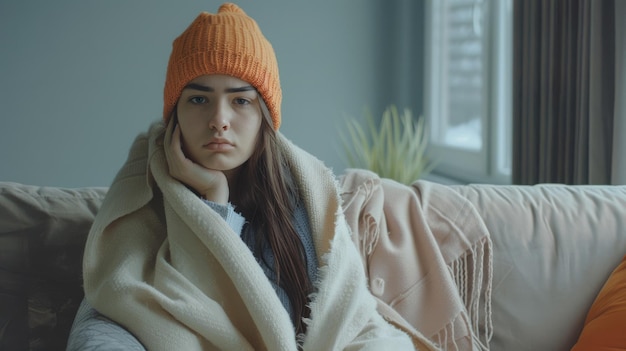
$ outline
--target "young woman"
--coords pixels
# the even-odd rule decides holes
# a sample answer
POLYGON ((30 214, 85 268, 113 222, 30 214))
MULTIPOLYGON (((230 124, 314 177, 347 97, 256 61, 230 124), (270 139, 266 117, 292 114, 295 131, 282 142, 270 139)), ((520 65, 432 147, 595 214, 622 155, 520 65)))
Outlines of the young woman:
POLYGON ((128 160, 116 177, 91 229, 84 255, 85 300, 74 323, 68 349, 103 346, 158 350, 414 350, 412 338, 383 319, 376 309, 376 301, 368 291, 360 257, 353 244, 342 212, 335 177, 322 163, 287 140, 278 131, 281 121, 281 92, 276 59, 270 44, 252 19, 234 4, 223 4, 216 14, 203 13, 174 41, 165 83, 163 119, 137 138, 130 150, 128 160))

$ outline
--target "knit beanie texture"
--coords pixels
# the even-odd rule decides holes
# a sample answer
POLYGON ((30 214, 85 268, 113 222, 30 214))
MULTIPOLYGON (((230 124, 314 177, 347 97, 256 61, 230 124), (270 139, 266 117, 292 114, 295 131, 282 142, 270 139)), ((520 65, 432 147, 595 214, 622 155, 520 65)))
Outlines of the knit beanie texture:
POLYGON ((163 120, 168 121, 185 85, 198 76, 210 74, 221 74, 233 76, 249 83, 259 92, 266 104, 270 113, 274 129, 278 130, 281 123, 281 106, 282 94, 276 57, 270 42, 264 37, 256 22, 234 3, 223 3, 216 14, 202 12, 179 37, 174 40, 167 70, 164 91, 164 101, 163 120))

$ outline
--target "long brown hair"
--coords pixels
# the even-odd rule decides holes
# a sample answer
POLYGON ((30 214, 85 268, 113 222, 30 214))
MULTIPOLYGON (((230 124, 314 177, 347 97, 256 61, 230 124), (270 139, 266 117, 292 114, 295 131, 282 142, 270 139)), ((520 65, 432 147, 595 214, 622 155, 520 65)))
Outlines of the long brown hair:
POLYGON ((274 254, 274 269, 277 279, 277 284, 284 289, 290 299, 297 334, 306 333, 306 324, 301 320, 309 317, 308 296, 312 291, 312 284, 308 276, 307 263, 304 247, 292 222, 294 211, 299 200, 298 189, 290 170, 289 161, 278 145, 277 133, 272 129, 268 110, 259 95, 263 120, 256 148, 249 160, 244 164, 239 172, 235 188, 229 189, 237 207, 255 230, 257 254, 261 254, 263 244, 269 244, 274 254))

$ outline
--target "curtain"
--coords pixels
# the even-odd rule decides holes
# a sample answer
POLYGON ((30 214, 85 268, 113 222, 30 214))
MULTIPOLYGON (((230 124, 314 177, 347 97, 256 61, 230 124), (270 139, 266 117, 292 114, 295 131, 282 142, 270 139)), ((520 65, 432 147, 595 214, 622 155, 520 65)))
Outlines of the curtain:
POLYGON ((617 184, 626 185, 626 21, 623 20, 626 18, 626 0, 619 0, 615 2, 616 44, 616 97, 614 135, 613 161, 612 184, 617 184))
POLYGON ((617 106, 625 100, 618 97, 620 82, 616 75, 618 66, 623 67, 616 57, 616 43, 622 36, 616 29, 616 8, 621 8, 623 0, 514 0, 513 56, 513 155, 512 180, 514 184, 558 183, 571 184, 612 184, 618 174, 613 156, 626 152, 615 149, 625 134, 614 133, 615 128, 623 126, 624 112, 617 106))

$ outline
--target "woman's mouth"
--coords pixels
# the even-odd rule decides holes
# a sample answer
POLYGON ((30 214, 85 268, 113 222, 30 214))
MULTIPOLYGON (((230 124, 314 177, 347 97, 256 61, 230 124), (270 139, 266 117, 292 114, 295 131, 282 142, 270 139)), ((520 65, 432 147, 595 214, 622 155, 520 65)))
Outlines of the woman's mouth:
POLYGON ((206 149, 213 151, 226 151, 230 150, 234 148, 234 145, 230 142, 228 140, 216 139, 217 140, 212 140, 208 143, 202 146, 206 149))

